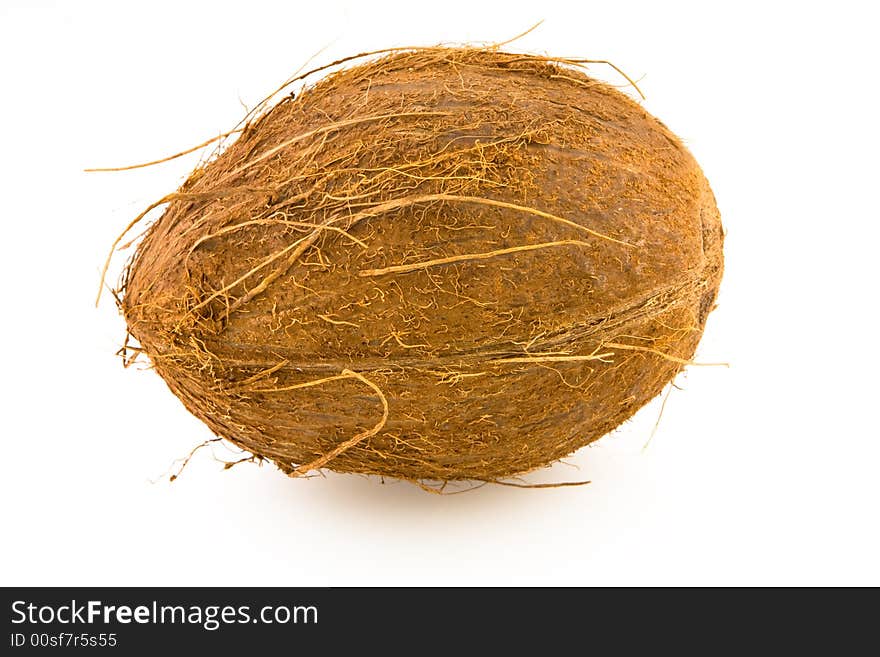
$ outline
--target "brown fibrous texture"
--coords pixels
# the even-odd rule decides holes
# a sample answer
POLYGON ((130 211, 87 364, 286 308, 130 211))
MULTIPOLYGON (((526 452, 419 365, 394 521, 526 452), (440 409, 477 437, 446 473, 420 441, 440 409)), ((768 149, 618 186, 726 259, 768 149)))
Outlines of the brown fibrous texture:
POLYGON ((589 77, 571 61, 478 48, 431 48, 397 51, 337 70, 254 115, 215 157, 195 170, 178 191, 163 198, 164 214, 148 229, 124 272, 117 294, 129 334, 183 404, 219 436, 295 476, 320 468, 422 481, 494 481, 550 464, 614 429, 660 392, 691 359, 715 300, 722 272, 722 227, 712 192, 695 160, 674 134, 621 91, 589 77))

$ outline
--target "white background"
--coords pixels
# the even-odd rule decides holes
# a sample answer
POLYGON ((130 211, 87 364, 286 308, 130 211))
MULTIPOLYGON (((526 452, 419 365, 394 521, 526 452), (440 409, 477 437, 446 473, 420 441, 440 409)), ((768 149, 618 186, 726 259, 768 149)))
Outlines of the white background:
MULTIPOLYGON (((737 3, 725 11, 712 3, 542 2, 341 3, 17 2, 0 3, 0 217, 2 416, 0 583, 5 585, 680 584, 880 584, 877 391, 878 129, 876 20, 867 3, 737 3), (205 448, 172 485, 162 473, 209 435, 151 371, 124 370, 115 355, 124 330, 111 299, 93 308, 101 263, 114 236, 143 206, 179 185, 198 156, 128 173, 85 174, 84 167, 129 164, 177 152, 233 126, 244 112, 322 47, 318 62, 378 47, 508 39, 543 17, 544 25, 510 47, 522 50, 610 59, 640 81, 648 109, 681 135, 703 166, 715 190, 728 234, 720 308, 711 316, 698 359, 731 362, 731 368, 688 368, 671 396, 653 442, 643 450, 661 406, 657 400, 619 430, 530 481, 593 480, 587 487, 532 491, 490 486, 468 494, 438 497, 410 485, 345 475, 291 481, 270 466, 240 465, 226 472, 205 448)), ((594 66, 594 75, 619 83, 610 70, 594 66)))

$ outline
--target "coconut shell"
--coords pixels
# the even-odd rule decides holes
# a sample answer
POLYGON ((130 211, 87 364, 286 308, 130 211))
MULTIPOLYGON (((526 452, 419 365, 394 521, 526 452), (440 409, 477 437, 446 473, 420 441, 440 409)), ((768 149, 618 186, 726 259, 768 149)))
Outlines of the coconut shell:
POLYGON ((713 194, 697 163, 678 138, 627 95, 584 74, 569 61, 492 50, 433 48, 397 52, 334 72, 264 111, 210 162, 198 168, 178 191, 161 200, 166 209, 142 239, 117 291, 130 335, 184 405, 218 435, 295 476, 319 468, 416 480, 496 480, 555 462, 614 429, 652 398, 691 360, 717 293, 722 271, 722 227, 713 194))

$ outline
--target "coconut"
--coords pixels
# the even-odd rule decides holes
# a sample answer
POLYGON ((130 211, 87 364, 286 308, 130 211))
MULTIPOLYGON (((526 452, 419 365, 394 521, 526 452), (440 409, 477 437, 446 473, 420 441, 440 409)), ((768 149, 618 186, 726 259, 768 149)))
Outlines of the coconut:
POLYGON ((722 271, 722 228, 714 197, 700 167, 678 138, 627 95, 589 76, 571 60, 472 48, 431 48, 397 51, 351 63, 250 117, 213 159, 195 169, 180 189, 157 202, 165 211, 147 231, 125 269, 116 294, 131 338, 125 352, 145 355, 176 396, 217 435, 294 476, 322 468, 420 481, 498 480, 552 463, 610 432, 648 402, 690 362, 716 298, 722 271))

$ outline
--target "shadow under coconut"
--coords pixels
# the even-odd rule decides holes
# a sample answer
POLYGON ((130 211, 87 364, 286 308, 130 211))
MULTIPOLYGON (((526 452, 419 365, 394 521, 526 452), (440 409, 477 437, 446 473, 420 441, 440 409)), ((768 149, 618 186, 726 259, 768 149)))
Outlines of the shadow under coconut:
MULTIPOLYGON (((466 509, 470 513, 476 514, 515 506, 520 509, 559 503, 560 496, 584 495, 593 486, 582 461, 598 453, 592 447, 567 460, 528 474, 521 478, 506 480, 507 483, 449 482, 439 494, 428 492, 413 482, 362 475, 328 472, 305 479, 292 480, 279 472, 274 485, 282 489, 284 495, 295 499, 298 506, 307 495, 310 508, 322 508, 331 514, 343 510, 381 508, 384 513, 407 515, 421 515, 427 510, 454 509, 457 514, 466 509), (571 482, 589 482, 572 486, 571 482)), ((603 459, 591 460, 589 471, 591 476, 601 478, 611 475, 599 467, 603 459)), ((605 461, 609 469, 615 467, 612 463, 605 461)), ((439 485, 435 482, 430 487, 439 489, 439 485)))

